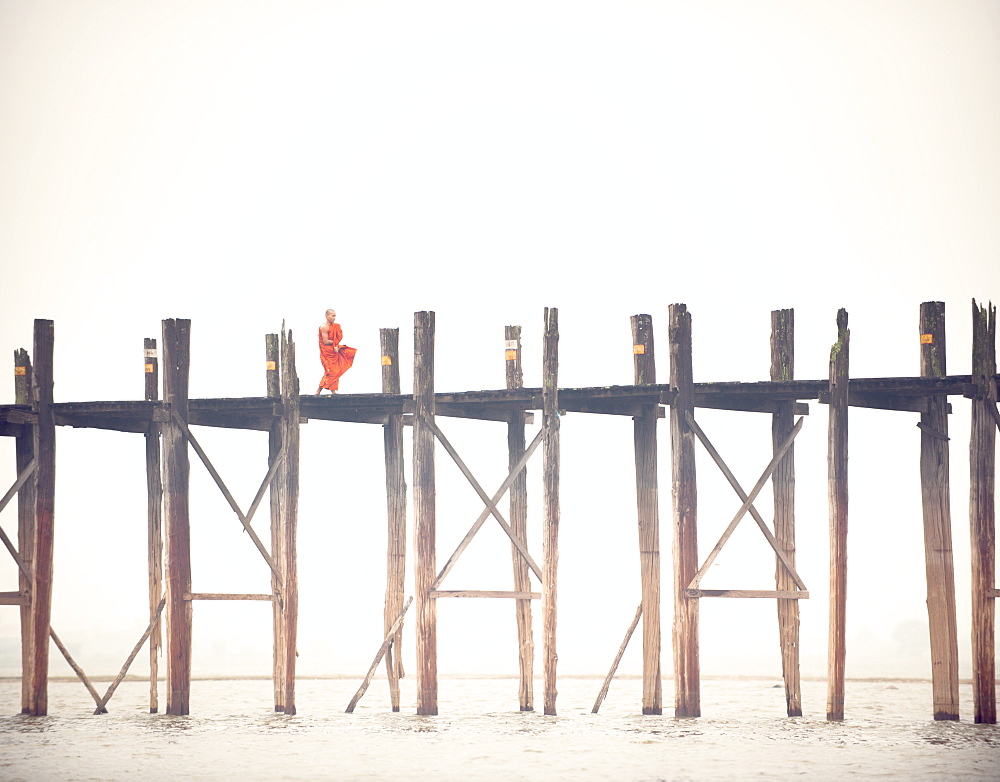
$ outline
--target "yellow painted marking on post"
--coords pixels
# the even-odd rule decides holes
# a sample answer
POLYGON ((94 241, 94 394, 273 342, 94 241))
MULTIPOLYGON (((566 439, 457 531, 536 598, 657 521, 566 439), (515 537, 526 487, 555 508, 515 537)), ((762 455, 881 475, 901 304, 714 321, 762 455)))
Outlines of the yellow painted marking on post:
POLYGON ((266 363, 266 371, 277 371, 276 361, 272 360, 268 360, 266 363))
POLYGON ((505 351, 505 358, 509 361, 517 359, 517 350, 511 350, 509 349, 505 351))
POLYGON ((645 346, 641 344, 635 344, 633 347, 633 353, 637 355, 641 355, 645 353, 645 346))
POLYGON ((384 366, 392 366, 392 357, 384 354, 381 358, 381 364, 384 366))
POLYGON ((933 334, 920 334, 920 344, 933 344, 933 334))
POLYGON ((155 373, 155 368, 154 364, 150 363, 144 363, 144 369, 145 373, 150 374, 155 373))
POLYGON ((14 372, 15 376, 26 376, 26 366, 14 366, 14 372))

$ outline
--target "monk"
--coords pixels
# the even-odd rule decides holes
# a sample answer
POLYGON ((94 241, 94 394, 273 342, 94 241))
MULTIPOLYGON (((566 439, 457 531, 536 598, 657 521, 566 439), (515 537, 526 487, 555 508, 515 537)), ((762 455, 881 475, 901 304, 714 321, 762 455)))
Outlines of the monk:
POLYGON ((336 312, 332 309, 328 309, 325 314, 326 322, 319 327, 319 344, 320 356, 325 372, 315 395, 320 395, 324 388, 335 394, 339 387, 339 378, 352 366, 356 352, 355 348, 340 344, 343 334, 341 326, 336 321, 336 312))

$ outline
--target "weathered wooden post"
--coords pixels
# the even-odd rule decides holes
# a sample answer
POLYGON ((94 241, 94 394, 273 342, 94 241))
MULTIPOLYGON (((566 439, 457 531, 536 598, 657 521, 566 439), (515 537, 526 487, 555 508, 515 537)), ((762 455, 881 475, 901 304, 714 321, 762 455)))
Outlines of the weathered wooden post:
POLYGON ((295 348, 292 332, 282 329, 281 380, 285 455, 281 466, 282 496, 284 500, 282 558, 283 597, 284 669, 284 713, 291 715, 296 714, 295 687, 297 649, 298 597, 297 566, 297 523, 300 453, 300 385, 296 371, 295 348))
MULTIPOLYGON (((515 604, 519 657, 519 702, 521 711, 533 711, 533 672, 534 646, 531 605, 531 599, 516 599, 515 604)), ((522 544, 527 545, 527 471, 520 470, 509 489, 509 522, 514 535, 522 544)), ((505 327, 505 362, 506 388, 523 388, 523 378, 521 354, 521 326, 509 325, 505 327)), ((513 471, 519 463, 526 450, 525 421, 525 412, 520 410, 511 412, 507 427, 508 455, 508 470, 513 471)), ((512 543, 514 586, 516 592, 526 593, 531 591, 529 566, 512 543)))
POLYGON ((995 454, 997 418, 996 351, 996 308, 991 304, 986 308, 973 301, 972 316, 973 327, 972 380, 975 387, 972 401, 970 447, 970 528, 972 587, 972 669, 975 723, 996 724, 995 647, 995 454))
MULTIPOLYGON (((790 717, 802 715, 799 655, 799 632, 800 622, 798 601, 794 599, 777 598, 777 607, 780 644, 787 713, 790 717)), ((794 445, 791 445, 772 475, 775 539, 790 564, 795 567, 795 488, 794 445)), ((791 381, 794 377, 794 310, 772 310, 770 347, 771 355, 770 380, 775 381, 791 381)), ((772 448, 775 455, 793 433, 795 400, 777 402, 777 411, 772 414, 772 448)), ((794 580, 780 559, 776 558, 776 590, 788 591, 796 588, 794 580)))
POLYGON ((827 720, 839 721, 844 719, 844 697, 846 646, 847 531, 848 515, 848 425, 849 383, 849 341, 848 316, 845 309, 840 309, 837 316, 838 338, 831 351, 829 368, 828 492, 830 528, 830 616, 829 623, 827 720))
POLYGON ((49 644, 54 554, 55 437, 55 422, 52 408, 53 398, 53 366, 54 326, 52 321, 36 319, 34 325, 32 387, 32 406, 37 419, 34 429, 34 447, 37 466, 35 473, 35 533, 31 596, 31 647, 33 659, 27 713, 36 716, 47 715, 47 685, 49 662, 49 644))
MULTIPOLYGON (((145 445, 147 496, 148 581, 150 616, 155 614, 163 594, 163 573, 162 504, 163 500, 160 447, 160 424, 151 420, 144 435, 145 445)), ((144 338, 144 396, 146 401, 159 401, 159 364, 156 339, 144 338)), ((158 713, 158 682, 159 660, 162 644, 161 622, 157 620, 149 635, 150 700, 150 713, 158 713)))
MULTIPOLYGON (((21 645, 22 651, 22 712, 30 715, 32 696, 32 669, 34 662, 31 592, 35 542, 35 521, 37 489, 37 478, 34 474, 23 484, 18 494, 18 549, 25 571, 19 570, 19 591, 28 598, 20 606, 21 645)), ((22 348, 14 353, 15 393, 15 403, 21 405, 31 405, 32 369, 28 352, 22 348)), ((16 474, 21 475, 35 457, 35 437, 33 427, 25 425, 15 441, 16 474)))
MULTIPOLYGON (((921 448, 920 467, 929 628, 932 665, 932 681, 935 720, 959 720, 957 620, 950 508, 948 423, 948 401, 945 395, 929 395, 925 397, 926 411, 920 414, 921 448)), ((920 308, 920 377, 946 377, 945 308, 944 302, 923 302, 920 308)))
POLYGON ((162 426, 163 473, 167 615, 167 713, 171 715, 188 715, 190 706, 192 603, 185 598, 191 591, 190 523, 189 514, 189 462, 186 439, 174 416, 186 425, 188 418, 188 389, 190 346, 190 319, 167 319, 162 322, 164 400, 171 417, 162 426))
MULTIPOLYGON (((642 714, 662 715, 660 595, 660 568, 657 457, 657 426, 659 403, 647 405, 641 414, 633 417, 636 479, 636 486, 641 582, 641 608, 643 628, 643 685, 642 714)), ((635 315, 631 317, 634 363, 634 384, 647 385, 656 383, 652 317, 648 315, 635 315)))
MULTIPOLYGON (((387 574, 384 616, 384 630, 387 635, 398 620, 403 609, 405 586, 406 534, 406 488, 404 466, 404 422, 402 413, 390 413, 383 428, 387 514, 387 574)), ((399 329, 382 328, 380 332, 382 376, 382 393, 397 395, 401 393, 401 387, 398 357, 399 329)), ((403 631, 401 621, 386 652, 385 659, 392 711, 400 711, 400 680, 404 675, 401 646, 403 631)))
POLYGON ((675 687, 675 717, 700 717, 699 616, 698 599, 688 596, 687 588, 698 571, 697 530, 697 493, 695 459, 695 436, 687 422, 687 416, 693 414, 692 333, 691 317, 684 304, 671 304, 669 310, 670 386, 676 394, 670 413, 672 494, 673 498, 673 567, 674 589, 673 659, 675 687))
POLYGON ((543 583, 542 588, 543 640, 544 714, 555 715, 557 693, 556 674, 557 663, 556 638, 557 600, 558 535, 560 519, 559 488, 560 474, 560 425, 558 403, 558 312, 556 308, 544 308, 543 370, 542 374, 543 438, 543 583))
MULTIPOLYGON (((273 402, 274 408, 268 434, 268 465, 270 470, 281 453, 284 442, 284 428, 285 412, 282 399, 281 377, 282 373, 281 350, 278 333, 265 334, 265 378, 266 394, 273 402)), ((274 712, 285 712, 285 638, 283 593, 282 584, 277 575, 271 572, 273 643, 273 670, 274 712)), ((284 510, 287 500, 285 496, 286 486, 280 466, 269 489, 271 556, 280 573, 284 556, 284 510)))
POLYGON ((431 425, 435 412, 434 383, 434 341, 435 321, 434 312, 415 312, 414 348, 413 425, 413 452, 415 563, 416 644, 417 666, 417 715, 434 715, 438 714, 437 697, 437 666, 436 603, 430 592, 436 577, 436 532, 434 447, 435 439, 431 425))

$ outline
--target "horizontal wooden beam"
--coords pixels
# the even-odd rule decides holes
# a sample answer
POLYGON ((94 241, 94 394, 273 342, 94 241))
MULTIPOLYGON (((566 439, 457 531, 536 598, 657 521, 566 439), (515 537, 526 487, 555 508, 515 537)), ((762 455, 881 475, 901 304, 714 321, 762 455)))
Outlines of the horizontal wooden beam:
POLYGON ((14 592, 6 591, 4 592, 0 592, 0 605, 28 605, 28 597, 26 593, 17 591, 14 592))
POLYGON ((804 590, 723 590, 701 589, 686 589, 687 597, 698 598, 710 597, 733 598, 769 598, 792 599, 809 599, 809 592, 804 590))
POLYGON ((430 598, 503 598, 524 599, 541 600, 541 593, 537 592, 505 591, 461 590, 433 590, 428 593, 430 598))
MULTIPOLYGON (((756 412, 772 414, 777 413, 779 406, 789 400, 776 400, 767 398, 747 396, 732 396, 705 394, 693 394, 694 406, 700 408, 726 410, 742 412, 756 412)), ((809 407, 807 403, 801 402, 795 402, 794 415, 809 415, 809 407)))
POLYGON ((251 594, 213 593, 185 593, 182 598, 187 601, 194 600, 240 601, 270 601, 274 598, 272 594, 251 594))
MULTIPOLYGON (((486 407, 479 408, 445 403, 435 405, 435 415, 442 416, 480 420, 488 420, 509 423, 512 413, 520 412, 516 409, 508 406, 486 407)), ((531 425, 535 422, 533 413, 525 411, 519 411, 523 413, 525 425, 531 425)))

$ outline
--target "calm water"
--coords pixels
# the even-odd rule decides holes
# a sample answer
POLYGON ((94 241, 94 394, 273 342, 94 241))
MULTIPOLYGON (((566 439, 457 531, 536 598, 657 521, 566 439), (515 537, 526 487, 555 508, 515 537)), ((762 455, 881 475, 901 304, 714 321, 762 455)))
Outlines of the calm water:
MULTIPOLYGON (((50 683, 50 716, 41 719, 18 715, 20 684, 13 680, 0 683, 0 780, 244 779, 248 780, 383 779, 505 780, 528 779, 708 780, 757 779, 1000 779, 1000 728, 970 723, 971 689, 963 685, 961 723, 936 723, 931 719, 929 682, 847 682, 847 721, 835 725, 824 721, 825 683, 804 683, 804 718, 784 718, 783 691, 774 680, 703 680, 701 719, 644 716, 636 713, 641 699, 641 680, 616 679, 599 715, 589 713, 601 683, 599 679, 567 678, 560 680, 559 717, 517 712, 517 682, 511 679, 441 679, 440 717, 416 717, 413 679, 404 682, 402 713, 389 712, 386 683, 376 679, 352 716, 343 712, 359 682, 355 680, 305 680, 298 682, 299 715, 288 717, 272 712, 269 680, 195 681, 192 687, 192 717, 149 715, 146 682, 125 682, 109 706, 113 713, 94 717, 88 693, 78 681, 50 683)), ((663 702, 673 704, 669 680, 663 702)))

